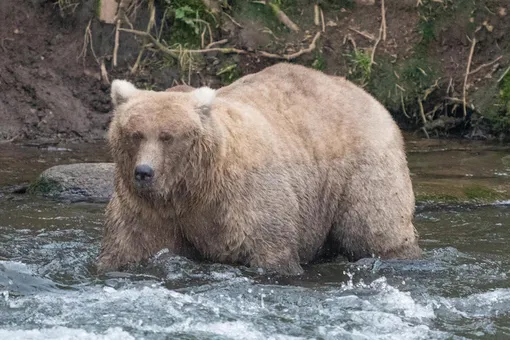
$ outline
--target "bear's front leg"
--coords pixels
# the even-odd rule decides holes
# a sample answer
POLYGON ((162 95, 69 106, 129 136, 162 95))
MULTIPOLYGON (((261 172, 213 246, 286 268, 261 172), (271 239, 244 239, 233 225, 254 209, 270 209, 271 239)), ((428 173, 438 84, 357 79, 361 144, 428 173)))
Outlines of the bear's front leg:
POLYGON ((253 256, 249 264, 250 267, 261 268, 271 273, 275 273, 281 275, 287 275, 292 276, 304 274, 304 271, 299 262, 299 257, 296 252, 291 251, 290 249, 286 249, 282 246, 278 251, 267 253, 261 253, 253 256))
POLYGON ((118 270, 127 265, 131 264, 135 264, 147 259, 155 254, 160 250, 164 248, 168 248, 170 252, 179 255, 187 256, 190 251, 185 251, 188 247, 172 226, 162 221, 154 214, 149 214, 124 201, 114 194, 106 209, 106 221, 100 248, 100 253, 96 263, 98 272, 103 273, 107 271, 118 270))

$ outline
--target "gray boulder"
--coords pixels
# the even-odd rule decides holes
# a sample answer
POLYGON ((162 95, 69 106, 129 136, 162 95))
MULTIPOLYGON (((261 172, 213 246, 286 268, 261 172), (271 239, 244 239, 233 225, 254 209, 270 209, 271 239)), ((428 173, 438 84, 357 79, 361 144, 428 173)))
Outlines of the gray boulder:
POLYGON ((60 165, 52 167, 46 170, 39 176, 37 180, 28 187, 27 192, 31 194, 40 195, 57 199, 69 199, 75 201, 92 201, 107 202, 111 197, 114 190, 114 163, 76 163, 78 164, 60 165))

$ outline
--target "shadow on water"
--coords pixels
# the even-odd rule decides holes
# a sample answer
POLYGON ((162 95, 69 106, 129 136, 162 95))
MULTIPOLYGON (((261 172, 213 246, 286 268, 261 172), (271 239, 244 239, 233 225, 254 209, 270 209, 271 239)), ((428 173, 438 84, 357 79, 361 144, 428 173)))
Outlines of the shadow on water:
POLYGON ((98 249, 104 215, 104 204, 58 202, 30 197, 9 195, 0 198, 0 339, 9 339, 324 339, 420 339, 505 338, 510 336, 510 244, 510 210, 507 205, 465 206, 420 206, 415 219, 425 257, 418 261, 402 261, 366 259, 353 264, 341 260, 305 267, 305 274, 299 277, 278 277, 247 268, 217 264, 196 263, 181 257, 173 257, 163 251, 152 259, 148 266, 125 273, 111 273, 96 277, 93 265, 98 249))

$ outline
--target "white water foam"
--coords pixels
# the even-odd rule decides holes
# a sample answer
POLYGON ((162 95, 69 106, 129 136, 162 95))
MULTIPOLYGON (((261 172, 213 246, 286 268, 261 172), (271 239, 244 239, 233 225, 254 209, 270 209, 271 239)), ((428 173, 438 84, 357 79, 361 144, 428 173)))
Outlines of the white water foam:
POLYGON ((40 292, 34 295, 11 298, 0 304, 0 318, 4 325, 0 331, 0 339, 113 339, 117 337, 143 339, 175 338, 184 335, 205 339, 215 336, 232 339, 307 339, 320 337, 324 339, 435 339, 450 338, 454 334, 437 329, 437 317, 441 316, 440 323, 467 318, 479 319, 510 315, 510 289, 498 289, 457 298, 446 298, 421 294, 417 296, 388 284, 386 278, 382 277, 368 284, 350 281, 342 286, 317 289, 299 287, 256 284, 244 277, 231 279, 227 274, 224 281, 186 289, 180 292, 168 289, 156 283, 140 283, 117 289, 111 287, 89 286, 80 291, 40 292), (29 330, 16 330, 7 325, 19 324, 19 320, 25 320, 23 327, 29 330))
POLYGON ((64 327, 55 327, 53 328, 26 330, 0 330, 0 339, 19 340, 46 340, 50 339, 55 340, 136 340, 133 336, 119 328, 109 328, 103 333, 88 332, 82 329, 76 329, 64 327))

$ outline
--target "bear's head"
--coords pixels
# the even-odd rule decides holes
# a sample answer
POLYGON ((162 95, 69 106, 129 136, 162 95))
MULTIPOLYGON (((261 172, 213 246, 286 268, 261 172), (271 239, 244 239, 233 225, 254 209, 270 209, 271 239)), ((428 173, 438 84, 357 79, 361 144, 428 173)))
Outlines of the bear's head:
POLYGON ((158 92, 138 89, 126 80, 113 80, 111 88, 111 96, 114 109, 114 115, 107 134, 118 173, 124 185, 140 195, 164 195, 169 193, 177 183, 190 176, 190 173, 200 170, 201 162, 208 156, 203 153, 211 150, 215 141, 211 129, 211 109, 215 96, 215 90, 205 87, 198 88, 191 91, 164 91, 158 92))

